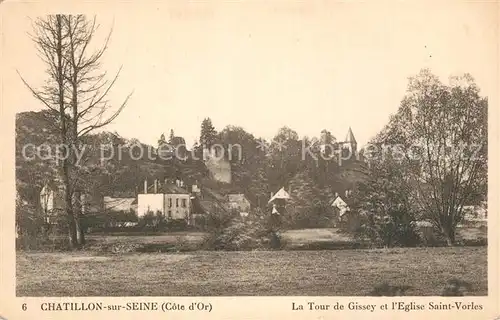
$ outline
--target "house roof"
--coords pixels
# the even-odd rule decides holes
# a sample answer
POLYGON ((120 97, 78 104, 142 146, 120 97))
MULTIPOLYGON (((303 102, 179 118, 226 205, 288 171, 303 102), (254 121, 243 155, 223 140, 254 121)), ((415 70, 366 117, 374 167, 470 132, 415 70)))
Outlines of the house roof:
POLYGON ((191 200, 193 207, 193 213, 198 214, 206 214, 215 213, 226 212, 229 210, 228 209, 224 207, 224 205, 217 201, 213 199, 203 199, 203 200, 196 197, 192 197, 191 200))
POLYGON ((136 191, 132 190, 130 190, 116 191, 116 190, 109 193, 108 194, 109 197, 114 198, 136 198, 136 191))
MULTIPOLYGON (((166 184, 159 184, 158 187, 158 193, 169 194, 189 194, 189 192, 185 189, 174 184, 168 183, 166 184)), ((148 186, 148 191, 154 191, 154 184, 151 184, 153 185, 148 186)))
POLYGON ((114 198, 107 196, 106 195, 103 199, 104 206, 107 210, 116 211, 129 211, 135 203, 136 202, 136 198, 114 198))
POLYGON ((277 199, 289 199, 290 197, 290 196, 285 190, 283 186, 277 193, 272 196, 268 203, 270 203, 277 199))
POLYGON ((347 206, 347 203, 342 199, 343 198, 339 196, 335 196, 337 197, 332 201, 331 206, 334 206, 343 205, 347 206))

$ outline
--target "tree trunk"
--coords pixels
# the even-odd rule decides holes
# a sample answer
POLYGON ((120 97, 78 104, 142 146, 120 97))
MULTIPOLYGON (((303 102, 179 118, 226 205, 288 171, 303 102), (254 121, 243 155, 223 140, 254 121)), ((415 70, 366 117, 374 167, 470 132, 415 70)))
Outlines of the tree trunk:
MULTIPOLYGON (((57 75, 56 79, 58 86, 58 93, 59 115, 61 123, 60 131, 62 144, 66 147, 66 152, 69 153, 70 149, 68 145, 68 141, 67 137, 68 129, 66 121, 64 94, 63 48, 62 19, 62 15, 56 15, 56 35, 57 75)), ((61 161, 63 161, 62 166, 62 172, 64 184, 65 202, 65 208, 68 224, 69 238, 71 247, 76 247, 78 243, 77 242, 76 227, 74 221, 74 216, 72 202, 72 191, 70 187, 70 164, 67 157, 61 161)))
POLYGON ((79 247, 83 246, 85 243, 85 237, 82 222, 81 215, 79 214, 78 213, 75 217, 75 225, 77 237, 77 242, 79 247))
POLYGON ((71 192, 69 189, 69 184, 67 179, 65 179, 65 199, 67 220, 68 222, 69 239, 71 247, 74 248, 78 246, 76 227, 73 210, 72 209, 71 192))
POLYGON ((448 228, 450 229, 446 230, 443 232, 446 238, 446 242, 447 246, 453 246, 455 243, 455 230, 452 228, 448 228))
POLYGON ((73 194, 74 205, 73 206, 74 210, 75 230, 76 228, 77 243, 79 247, 83 246, 85 243, 85 239, 83 226, 82 221, 82 214, 81 193, 77 191, 73 194))

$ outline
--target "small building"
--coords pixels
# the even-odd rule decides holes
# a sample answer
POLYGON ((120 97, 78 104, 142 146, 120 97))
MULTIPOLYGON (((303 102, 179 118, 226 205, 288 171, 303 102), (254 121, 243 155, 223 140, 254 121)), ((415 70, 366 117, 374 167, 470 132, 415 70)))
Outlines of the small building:
POLYGON ((44 216, 44 220, 46 223, 53 224, 57 223, 57 217, 63 213, 65 208, 64 194, 63 190, 52 184, 46 183, 42 189, 40 193, 40 205, 44 216))
POLYGON ((479 205, 467 205, 462 208, 464 214, 463 221, 464 223, 471 222, 486 222, 487 220, 487 204, 483 203, 479 205))
POLYGON ((339 213, 339 216, 340 218, 348 212, 350 212, 350 208, 346 202, 339 196, 337 195, 333 202, 332 202, 331 206, 337 209, 339 213))
POLYGON ((100 215, 103 226, 118 227, 125 227, 137 225, 137 199, 134 197, 118 197, 104 196, 103 199, 103 211, 101 215, 100 215))
MULTIPOLYGON (((46 183, 40 193, 40 206, 43 213, 45 222, 51 224, 56 224, 60 220, 60 216, 64 213, 66 205, 65 204, 65 195, 64 188, 54 183, 46 183)), ((73 209, 75 213, 79 210, 82 214, 97 213, 102 209, 102 198, 84 192, 74 193, 72 200, 73 204, 73 209), (75 195, 79 195, 78 202, 75 195)))
POLYGON ((228 196, 221 193, 219 189, 206 185, 201 186, 196 183, 192 188, 191 203, 192 207, 191 214, 191 225, 202 227, 206 226, 210 216, 214 215, 216 216, 230 213, 231 209, 228 200, 228 196))
POLYGON ((132 212, 137 212, 137 200, 135 197, 119 198, 112 197, 108 196, 104 196, 106 197, 103 197, 103 202, 104 210, 107 212, 125 212, 123 213, 132 212))
POLYGON ((144 193, 138 195, 138 204, 137 213, 140 218, 150 212, 163 215, 168 219, 179 220, 183 219, 189 223, 190 219, 191 201, 190 193, 182 187, 183 183, 179 182, 175 184, 165 180, 164 184, 160 184, 158 180, 155 180, 153 186, 148 186, 146 179, 144 186, 144 193))
POLYGON ((347 190, 345 199, 336 194, 335 198, 331 205, 334 211, 333 223, 334 227, 340 227, 350 231, 354 231, 360 227, 361 223, 361 217, 364 213, 357 212, 356 210, 351 210, 349 203, 350 191, 347 190))
POLYGON ((285 191, 284 187, 281 188, 281 189, 277 191, 274 195, 271 192, 271 197, 269 201, 268 200, 268 204, 272 204, 273 208, 272 210, 272 214, 283 215, 285 212, 286 201, 290 199, 290 195, 289 192, 285 191))

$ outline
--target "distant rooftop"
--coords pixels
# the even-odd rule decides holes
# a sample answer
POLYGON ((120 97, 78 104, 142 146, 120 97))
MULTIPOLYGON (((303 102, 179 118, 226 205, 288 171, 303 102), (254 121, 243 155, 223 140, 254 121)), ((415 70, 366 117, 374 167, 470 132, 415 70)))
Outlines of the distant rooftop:
POLYGON ((289 199, 290 197, 290 196, 285 190, 283 186, 278 192, 276 192, 269 201, 268 203, 270 203, 277 199, 289 199))
MULTIPOLYGON (((168 194, 189 194, 189 192, 185 189, 174 184, 168 183, 166 184, 159 184, 158 187, 157 193, 168 194)), ((148 186, 148 193, 154 193, 154 184, 152 184, 148 186)))

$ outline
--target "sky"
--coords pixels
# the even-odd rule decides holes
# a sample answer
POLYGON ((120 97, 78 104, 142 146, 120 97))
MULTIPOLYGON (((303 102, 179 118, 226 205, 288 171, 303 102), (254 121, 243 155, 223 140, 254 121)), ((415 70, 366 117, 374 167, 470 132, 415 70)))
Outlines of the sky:
MULTIPOLYGON (((212 1, 204 2, 184 1, 155 2, 151 1, 128 1, 59 6, 59 11, 95 14, 101 26, 95 43, 99 45, 112 26, 114 30, 102 65, 111 75, 123 66, 122 72, 109 97, 111 104, 117 107, 130 92, 134 92, 122 114, 106 130, 118 132, 122 136, 155 145, 162 132, 168 137, 171 128, 190 145, 199 135, 201 122, 206 116, 211 118, 217 130, 221 130, 227 125, 239 125, 257 137, 272 138, 283 125, 298 131, 299 136, 319 136, 322 129, 328 129, 338 140, 343 140, 350 126, 359 144, 363 145, 387 123, 390 115, 396 111, 405 92, 409 77, 416 74, 423 68, 429 68, 445 82, 450 75, 469 73, 474 77, 484 97, 494 93, 497 88, 497 3, 484 1, 404 1, 343 2, 325 1, 212 1)), ((20 80, 16 69, 33 85, 41 85, 45 76, 44 69, 27 34, 31 29, 31 19, 55 9, 55 5, 35 3, 15 3, 7 1, 2 4, 2 106, 16 112, 43 109, 42 105, 31 96, 20 80)))

